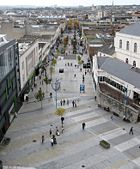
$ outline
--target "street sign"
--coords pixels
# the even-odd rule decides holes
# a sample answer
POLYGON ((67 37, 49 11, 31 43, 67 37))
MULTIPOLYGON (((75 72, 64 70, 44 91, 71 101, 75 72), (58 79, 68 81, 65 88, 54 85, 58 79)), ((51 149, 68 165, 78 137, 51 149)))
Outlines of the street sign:
POLYGON ((84 84, 80 84, 80 93, 83 92, 85 92, 85 85, 84 84))

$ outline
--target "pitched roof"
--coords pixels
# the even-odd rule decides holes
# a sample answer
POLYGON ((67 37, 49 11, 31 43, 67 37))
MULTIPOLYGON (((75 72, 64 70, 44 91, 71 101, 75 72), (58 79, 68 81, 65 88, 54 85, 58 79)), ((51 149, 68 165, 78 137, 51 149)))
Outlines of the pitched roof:
POLYGON ((125 27, 126 28, 121 29, 120 33, 122 33, 135 36, 140 36, 140 22, 136 22, 136 23, 130 25, 125 27))
POLYGON ((122 81, 128 82, 128 83, 133 85, 137 88, 140 88, 140 73, 136 72, 135 68, 131 67, 133 66, 126 63, 115 58, 109 58, 107 59, 103 62, 103 63, 100 68, 101 69, 114 76, 119 77, 117 78, 124 80, 122 81))

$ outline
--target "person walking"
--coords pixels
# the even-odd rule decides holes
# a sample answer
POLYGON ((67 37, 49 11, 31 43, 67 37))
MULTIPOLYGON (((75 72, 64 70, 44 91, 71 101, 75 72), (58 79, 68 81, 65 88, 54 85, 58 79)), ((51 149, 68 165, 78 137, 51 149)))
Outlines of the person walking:
POLYGON ((63 105, 65 105, 65 98, 63 101, 63 105))
POLYGON ((83 121, 82 126, 82 130, 86 129, 85 128, 85 124, 86 125, 83 121))
POLYGON ((113 117, 113 113, 110 118, 111 118, 112 122, 114 118, 113 117))
POLYGON ((74 108, 75 104, 74 100, 73 99, 72 104, 74 108))
POLYGON ((52 136, 53 142, 53 144, 57 144, 57 141, 55 135, 52 136))
POLYGON ((51 145, 53 148, 54 142, 53 138, 50 138, 51 145))
POLYGON ((50 128, 49 132, 50 138, 52 135, 52 130, 50 128))
POLYGON ((133 132, 133 127, 131 127, 129 133, 129 134, 133 134, 131 135, 135 134, 133 132))
POLYGON ((60 101, 61 107, 63 104, 62 100, 61 99, 60 101))
POLYGON ((62 135, 64 131, 64 127, 62 125, 61 130, 62 135))
POLYGON ((41 143, 43 144, 45 140, 45 138, 43 134, 41 138, 41 143))
POLYGON ((64 117, 61 117, 61 123, 63 127, 64 121, 64 117))
POLYGON ((56 136, 59 136, 60 134, 58 128, 56 126, 56 136))

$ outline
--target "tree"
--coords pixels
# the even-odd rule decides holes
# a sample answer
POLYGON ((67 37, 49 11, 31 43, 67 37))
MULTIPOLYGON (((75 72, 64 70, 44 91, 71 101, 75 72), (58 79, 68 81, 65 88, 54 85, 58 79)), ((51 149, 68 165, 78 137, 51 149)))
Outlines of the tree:
POLYGON ((46 85, 46 92, 47 90, 47 85, 51 83, 51 79, 50 79, 46 76, 44 79, 44 81, 46 85))
POLYGON ((52 60, 52 64, 51 62, 52 66, 55 66, 56 62, 57 63, 56 59, 53 58, 52 60))
POLYGON ((41 88, 40 88, 36 94, 35 97, 37 100, 38 101, 40 101, 41 103, 41 107, 42 109, 42 100, 44 99, 45 95, 41 88))

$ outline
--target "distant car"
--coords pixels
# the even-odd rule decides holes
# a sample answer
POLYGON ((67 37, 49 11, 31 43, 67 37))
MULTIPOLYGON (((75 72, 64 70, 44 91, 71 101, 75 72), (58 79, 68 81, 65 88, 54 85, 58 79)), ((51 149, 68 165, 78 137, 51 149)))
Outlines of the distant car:
POLYGON ((59 71, 59 73, 64 73, 64 69, 60 68, 59 71))

